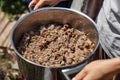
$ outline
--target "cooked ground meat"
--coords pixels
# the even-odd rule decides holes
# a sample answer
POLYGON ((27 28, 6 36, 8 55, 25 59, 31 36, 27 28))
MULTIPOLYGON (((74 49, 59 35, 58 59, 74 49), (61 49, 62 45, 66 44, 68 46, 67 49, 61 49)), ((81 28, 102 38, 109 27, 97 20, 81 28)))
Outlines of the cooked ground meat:
POLYGON ((84 59, 92 52, 95 45, 94 44, 86 35, 87 34, 83 32, 73 28, 70 28, 69 25, 66 24, 62 26, 60 25, 50 24, 49 26, 43 25, 45 26, 40 26, 40 29, 30 31, 24 34, 22 38, 18 47, 17 48, 18 50, 23 56, 24 57, 29 60, 41 65, 48 66, 66 66, 74 64, 83 60, 84 59))

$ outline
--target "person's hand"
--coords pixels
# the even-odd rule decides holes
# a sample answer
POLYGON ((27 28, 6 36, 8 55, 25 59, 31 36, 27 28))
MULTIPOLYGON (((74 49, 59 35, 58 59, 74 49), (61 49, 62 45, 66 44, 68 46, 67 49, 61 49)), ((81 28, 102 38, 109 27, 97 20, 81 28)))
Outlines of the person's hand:
POLYGON ((56 5, 62 1, 67 1, 65 0, 32 0, 29 5, 30 8, 33 4, 34 6, 34 10, 42 7, 48 5, 46 6, 51 6, 52 7, 56 5))
POLYGON ((94 61, 85 66, 82 71, 81 71, 71 80, 108 80, 112 79, 113 76, 117 73, 118 73, 118 72, 120 68, 120 57, 119 59, 115 58, 117 59, 102 60, 100 60, 94 61))

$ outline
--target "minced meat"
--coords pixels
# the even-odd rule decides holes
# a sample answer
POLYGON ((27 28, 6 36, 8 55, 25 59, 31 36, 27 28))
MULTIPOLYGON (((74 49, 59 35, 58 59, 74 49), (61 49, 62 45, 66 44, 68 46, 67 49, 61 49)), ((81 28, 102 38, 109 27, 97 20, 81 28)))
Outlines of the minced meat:
POLYGON ((48 26, 44 25, 39 28, 40 29, 30 31, 24 34, 17 49, 23 56, 24 57, 29 60, 41 65, 48 66, 68 66, 74 64, 83 60, 92 52, 94 48, 94 43, 85 35, 87 34, 82 31, 80 31, 76 29, 72 28, 68 25, 66 24, 62 26, 60 25, 51 24, 48 26))

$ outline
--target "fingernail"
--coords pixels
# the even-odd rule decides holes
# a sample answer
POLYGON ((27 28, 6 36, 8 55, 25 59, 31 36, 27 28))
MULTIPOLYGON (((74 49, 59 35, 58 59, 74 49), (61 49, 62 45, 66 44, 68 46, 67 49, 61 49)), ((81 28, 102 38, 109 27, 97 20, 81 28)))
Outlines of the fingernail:
POLYGON ((34 6, 33 10, 37 9, 35 8, 34 6))
POLYGON ((34 6, 34 9, 32 10, 36 10, 38 8, 34 6))

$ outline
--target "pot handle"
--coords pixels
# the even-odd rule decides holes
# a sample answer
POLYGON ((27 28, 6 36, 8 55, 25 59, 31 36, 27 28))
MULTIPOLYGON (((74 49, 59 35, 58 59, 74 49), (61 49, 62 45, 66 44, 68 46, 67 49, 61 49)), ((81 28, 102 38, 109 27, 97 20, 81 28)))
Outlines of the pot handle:
POLYGON ((64 76, 66 79, 67 80, 71 80, 70 76, 68 76, 76 73, 77 73, 82 70, 82 68, 89 62, 85 62, 81 64, 71 68, 63 69, 61 71, 64 76))

